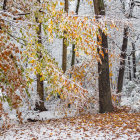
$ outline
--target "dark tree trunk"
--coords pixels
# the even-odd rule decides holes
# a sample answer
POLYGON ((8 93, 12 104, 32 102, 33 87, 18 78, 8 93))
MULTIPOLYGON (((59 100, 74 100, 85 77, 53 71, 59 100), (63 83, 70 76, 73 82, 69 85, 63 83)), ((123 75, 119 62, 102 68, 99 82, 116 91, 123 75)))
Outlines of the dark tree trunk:
POLYGON ((109 112, 113 111, 113 107, 112 103, 111 94, 110 82, 109 75, 109 62, 108 53, 106 53, 107 48, 108 50, 108 45, 107 36, 101 31, 100 31, 102 39, 102 50, 104 55, 104 59, 100 54, 100 56, 102 63, 102 64, 98 62, 98 66, 99 80, 98 82, 99 86, 99 101, 100 109, 100 113, 109 112))
MULTIPOLYGON (((67 40, 64 36, 63 41, 63 46, 62 59, 62 69, 65 73, 67 66, 67 40)), ((65 34, 66 34, 65 30, 64 33, 65 34)))
POLYGON ((68 0, 65 0, 65 8, 64 9, 67 14, 68 12, 68 0))
POLYGON ((131 75, 131 65, 130 60, 130 56, 128 56, 128 63, 129 75, 129 80, 131 81, 132 80, 131 75))
POLYGON ((136 61, 135 50, 136 52, 135 48, 135 45, 136 44, 132 43, 132 53, 133 65, 133 78, 136 78, 136 61))
MULTIPOLYGON (((73 44, 72 47, 72 58, 71 65, 72 67, 75 63, 75 44, 73 44)), ((77 0, 76 13, 77 16, 78 14, 80 4, 80 0, 77 0)))
POLYGON ((75 49, 74 51, 75 47, 75 44, 73 44, 72 47, 72 56, 71 65, 72 67, 75 63, 75 49))
POLYGON ((121 58, 119 71, 118 80, 117 89, 117 93, 121 92, 122 91, 123 83, 124 74, 125 68, 125 63, 126 55, 128 40, 128 27, 125 27, 124 29, 123 42, 121 52, 120 58, 121 58))
MULTIPOLYGON (((98 70, 99 76, 98 80, 99 88, 99 112, 102 113, 109 112, 113 111, 113 107, 112 103, 111 94, 110 82, 109 75, 109 63, 108 52, 105 50, 108 50, 108 45, 107 36, 103 33, 101 29, 99 29, 100 34, 102 41, 101 47, 102 45, 101 51, 102 51, 104 55, 104 59, 102 55, 100 55, 100 56, 102 63, 103 64, 99 63, 98 64, 98 70)), ((99 16, 100 15, 105 15, 105 11, 104 2, 103 0, 93 0, 95 13, 97 20, 99 16)), ((99 38, 97 36, 97 38, 99 42, 99 38)))
POLYGON ((40 81, 41 76, 39 75, 41 74, 37 74, 37 92, 39 96, 40 100, 40 101, 35 104, 35 109, 33 110, 46 111, 47 111, 47 110, 44 105, 44 92, 43 85, 43 81, 40 81))
MULTIPOLYGON (((40 81, 41 75, 40 77, 40 73, 39 73, 36 75, 37 79, 37 94, 39 95, 40 101, 35 104, 35 109, 33 110, 46 111, 47 110, 44 105, 44 90, 43 81, 40 81)), ((35 17, 37 23, 39 23, 38 27, 37 36, 38 34, 38 44, 42 44, 41 31, 41 22, 40 24, 38 18, 39 17, 35 17)), ((38 60, 39 62, 42 57, 42 54, 39 50, 37 53, 38 53, 38 60)), ((40 0, 36 0, 39 2, 40 2, 40 0)))
MULTIPOLYGON (((62 58, 62 70, 65 72, 67 68, 67 39, 65 36, 63 39, 63 45, 62 58)), ((65 5, 64 9, 67 14, 68 14, 68 0, 65 0, 65 5)), ((64 36, 66 34, 65 30, 64 32, 64 36)))
POLYGON ((3 5, 3 10, 7 10, 6 9, 7 0, 4 0, 3 5))
POLYGON ((80 0, 77 0, 76 13, 77 16, 78 14, 80 4, 80 0))

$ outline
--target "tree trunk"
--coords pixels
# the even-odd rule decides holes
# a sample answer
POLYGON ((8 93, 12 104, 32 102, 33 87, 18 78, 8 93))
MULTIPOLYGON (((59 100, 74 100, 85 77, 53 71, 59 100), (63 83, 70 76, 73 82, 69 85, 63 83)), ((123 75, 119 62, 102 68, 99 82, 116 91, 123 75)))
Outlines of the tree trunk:
POLYGON ((129 75, 129 80, 131 81, 132 80, 131 75, 131 65, 130 60, 130 56, 128 56, 128 63, 129 75))
POLYGON ((117 89, 117 93, 118 93, 122 91, 123 83, 124 73, 125 69, 125 65, 126 53, 128 41, 128 27, 125 27, 124 30, 123 42, 121 52, 121 56, 119 57, 123 60, 120 61, 120 65, 118 79, 117 89))
POLYGON ((74 51, 75 47, 75 44, 73 44, 72 47, 72 56, 71 65, 72 67, 75 63, 75 49, 74 51))
MULTIPOLYGON (((72 67, 75 63, 75 44, 73 44, 72 47, 72 58, 71 65, 72 67)), ((80 0, 77 0, 76 13, 77 16, 78 14, 80 4, 80 0)))
MULTIPOLYGON (((64 72, 65 73, 67 66, 67 40, 64 36, 63 41, 63 46, 62 59, 62 69, 64 72)), ((65 30, 64 33, 65 34, 66 34, 65 30)))
MULTIPOLYGON (((103 64, 98 63, 98 70, 99 76, 98 80, 99 88, 99 112, 102 113, 109 112, 113 111, 113 107, 112 103, 111 94, 110 82, 109 75, 109 63, 108 52, 105 51, 108 50, 108 45, 107 36, 103 33, 101 29, 99 29, 100 35, 102 39, 102 43, 101 46, 102 46, 101 50, 103 51, 104 57, 100 55, 100 56, 102 63, 103 64)), ((104 2, 103 0, 93 0, 95 13, 96 17, 97 20, 99 16, 100 15, 105 15, 105 11, 104 2)), ((97 36, 97 40, 99 41, 99 39, 97 36)))
MULTIPOLYGON (((63 46, 62 59, 62 69, 65 73, 67 66, 67 38, 64 37, 63 40, 63 46)), ((64 9, 67 14, 68 14, 68 0, 65 0, 65 5, 64 9)), ((64 32, 64 36, 66 34, 65 30, 64 32)))
POLYGON ((78 14, 80 4, 80 0, 77 0, 76 13, 77 16, 78 14))
POLYGON ((132 43, 132 52, 133 64, 133 78, 136 78, 136 61, 135 50, 136 52, 135 48, 135 45, 136 44, 132 43))
MULTIPOLYGON (((44 90, 43 81, 40 81, 41 76, 39 72, 36 76, 37 78, 37 93, 39 96, 40 100, 41 101, 37 102, 36 101, 35 108, 34 110, 45 111, 47 110, 44 105, 44 90)), ((39 17, 35 17, 37 23, 39 23, 38 27, 37 36, 38 34, 38 44, 42 44, 41 31, 41 22, 40 24, 38 18, 39 17)), ((38 53, 38 60, 39 62, 42 57, 42 54, 39 50, 37 53, 38 53)), ((36 1, 40 2, 40 0, 38 0, 36 1)))
POLYGON ((43 81, 40 81, 41 76, 39 75, 41 74, 37 74, 37 94, 39 95, 40 101, 35 104, 35 109, 33 110, 46 111, 47 111, 47 110, 44 105, 44 94, 43 81))
POLYGON ((7 10, 6 9, 7 0, 4 0, 3 5, 3 10, 7 10))

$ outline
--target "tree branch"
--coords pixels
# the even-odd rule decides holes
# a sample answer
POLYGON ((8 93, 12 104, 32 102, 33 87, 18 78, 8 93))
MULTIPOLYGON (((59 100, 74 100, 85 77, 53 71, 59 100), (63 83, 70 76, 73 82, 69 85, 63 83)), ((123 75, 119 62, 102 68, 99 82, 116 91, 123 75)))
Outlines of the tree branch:
MULTIPOLYGON (((8 32, 7 33, 7 34, 18 42, 18 40, 21 40, 27 42, 26 40, 19 38, 15 36, 14 36, 8 32)), ((25 46, 27 45, 21 42, 19 42, 21 45, 25 46)))

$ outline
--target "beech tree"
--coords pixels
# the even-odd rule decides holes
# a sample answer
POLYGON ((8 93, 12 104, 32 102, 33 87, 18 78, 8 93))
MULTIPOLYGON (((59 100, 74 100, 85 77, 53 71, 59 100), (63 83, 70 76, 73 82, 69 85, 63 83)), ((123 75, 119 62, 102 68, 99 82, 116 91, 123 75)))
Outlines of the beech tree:
MULTIPOLYGON (((8 40, 12 38, 13 39, 17 41, 17 45, 19 43, 21 44, 24 51, 22 52, 18 50, 18 46, 16 49, 15 45, 10 43, 11 48, 14 52, 11 51, 5 54, 10 55, 11 53, 11 59, 15 65, 18 70, 20 74, 19 79, 22 75, 26 80, 21 84, 23 84, 25 89, 25 83, 27 84, 26 86, 26 90, 27 94, 29 93, 27 89, 27 88, 34 80, 31 78, 29 73, 34 70, 33 69, 29 66, 33 65, 36 67, 34 68, 37 79, 37 93, 39 96, 39 102, 36 103, 36 105, 35 109, 38 110, 42 111, 46 110, 44 106, 44 94, 43 79, 41 75, 42 68, 42 59, 44 59, 44 54, 42 54, 42 52, 47 53, 44 51, 42 51, 43 47, 44 47, 42 43, 42 29, 46 28, 43 23, 43 28, 42 26, 42 22, 47 19, 45 17, 44 20, 42 20, 45 13, 45 7, 48 3, 48 11, 50 10, 51 15, 53 16, 53 15, 55 11, 54 10, 52 15, 52 11, 49 9, 51 6, 55 9, 56 3, 50 1, 49 5, 47 0, 47 2, 42 4, 40 0, 34 1, 25 1, 25 3, 24 4, 21 0, 15 2, 14 4, 12 0, 9 1, 5 0, 4 0, 3 4, 3 8, 4 12, 1 14, 0 25, 3 34, 4 31, 5 35, 4 37, 0 37, 4 38, 8 36, 8 40), (22 57, 22 61, 21 59, 23 65, 28 63, 29 67, 25 68, 24 66, 21 67, 16 64, 16 61, 15 54, 21 52, 20 60, 22 57), (14 33, 9 31, 10 27, 11 25, 11 27, 15 26, 16 23, 18 25, 17 28, 20 37, 17 37, 14 33), (25 75, 24 77, 18 68, 18 67, 22 68, 23 71, 25 75), (20 2, 19 3, 20 10, 17 10, 16 3, 20 2), (14 7, 11 11, 10 6, 11 4, 14 7), (31 10, 30 8, 31 6, 35 7, 31 10), (40 9, 36 8, 40 6, 40 9), (23 23, 19 26, 18 24, 23 23), (9 12, 11 14, 8 16, 9 12), (36 46, 35 50, 34 46, 36 46), (22 42, 18 41, 21 40, 22 42), (43 8, 44 11, 42 11, 43 8), (11 24, 8 23, 13 23, 11 24)), ((15 91, 19 89, 17 88, 16 88, 12 90, 9 88, 9 92, 17 92, 15 91)), ((14 80, 15 84, 18 80, 20 79, 14 80)), ((12 79, 10 80, 10 84, 13 82, 12 79)), ((49 29, 49 34, 51 31, 51 29, 49 29)), ((15 76, 17 75, 15 69, 15 76)), ((7 74, 6 78, 9 75, 7 74)), ((51 24, 53 24, 52 22, 51 20, 51 24)), ((14 69, 14 65, 12 68, 14 69)), ((49 39, 50 41, 50 36, 49 39)), ((3 67, 2 70, 3 72, 3 67)))
MULTIPOLYGON (((43 81, 40 80, 41 78, 40 72, 39 74, 38 72, 36 78, 37 76, 37 94, 39 95, 40 101, 36 103, 35 108, 35 110, 46 111, 47 110, 44 105, 44 90, 43 81)), ((41 35, 42 31, 42 24, 39 20, 39 18, 37 14, 35 17, 36 22, 38 25, 37 31, 38 45, 41 46, 42 46, 42 39, 41 35)), ((39 50, 38 52, 37 50, 38 57, 38 61, 41 61, 42 56, 42 52, 39 50)), ((38 0, 36 1, 40 3, 40 0, 38 0)))
MULTIPOLYGON (((0 109, 2 114, 0 114, 0 116, 3 115, 6 119, 6 121, 8 121, 7 112, 6 113, 3 107, 3 102, 7 102, 9 104, 10 108, 10 109, 14 109, 16 110, 16 114, 18 118, 20 123, 22 122, 21 116, 21 112, 19 111, 19 107, 23 105, 23 102, 28 104, 27 96, 25 91, 27 90, 26 84, 27 84, 23 73, 24 73, 23 65, 22 64, 22 60, 24 60, 20 57, 22 54, 22 52, 18 46, 14 42, 13 44, 13 39, 17 39, 11 34, 12 31, 11 26, 7 20, 6 21, 7 15, 7 11, 10 12, 15 12, 8 8, 10 7, 10 6, 7 0, 4 0, 3 3, 2 10, 0 16, 0 88, 1 92, 0 101, 0 109)), ((7 127, 4 124, 3 128, 7 127)), ((8 16, 11 18, 11 15, 8 16)))
MULTIPOLYGON (((71 37, 72 39, 72 34, 69 34, 70 29, 71 25, 74 26, 76 25, 75 21, 75 17, 71 16, 70 17, 62 10, 56 9, 57 4, 59 4, 62 6, 66 3, 58 2, 53 2, 47 1, 45 6, 44 7, 44 3, 40 2, 36 3, 35 7, 37 7, 37 9, 35 9, 34 13, 29 15, 26 20, 30 20, 33 24, 34 25, 29 25, 29 30, 27 34, 26 35, 26 40, 28 40, 28 43, 24 52, 25 61, 27 61, 27 56, 28 58, 28 62, 29 66, 26 70, 27 74, 28 83, 32 83, 34 80, 30 75, 29 73, 40 75, 38 79, 38 83, 43 82, 45 79, 47 83, 47 86, 45 90, 49 95, 46 99, 49 100, 49 99, 52 95, 56 96, 58 93, 60 96, 60 98, 66 102, 66 104, 72 103, 77 104, 75 100, 76 98, 79 104, 79 105, 76 106, 81 106, 81 104, 85 103, 86 96, 85 97, 84 93, 86 94, 87 90, 82 87, 79 83, 78 81, 74 81, 73 79, 69 79, 64 73, 63 75, 64 69, 63 72, 62 72, 55 62, 48 53, 47 50, 44 45, 41 41, 42 40, 41 36, 44 32, 47 37, 47 41, 49 42, 53 42, 53 38, 54 34, 68 41, 72 42, 71 37), (80 95, 82 97, 78 98, 76 94, 80 95), (42 28, 38 25, 42 24, 42 28), (46 8, 48 12, 45 11, 46 8), (37 17, 36 19, 34 18, 37 17)), ((43 94, 41 94, 41 95, 39 103, 44 101, 41 98, 43 94)), ((41 85, 41 93, 43 90, 43 85, 41 85)), ((82 31, 81 29, 80 34, 82 31)), ((76 34, 77 36, 77 31, 76 34)))
MULTIPOLYGON (((99 27, 99 35, 97 37, 98 41, 100 41, 99 45, 100 43, 101 48, 98 48, 98 52, 101 51, 102 51, 103 55, 99 54, 101 59, 101 62, 98 62, 98 70, 99 76, 98 80, 99 88, 99 111, 100 113, 109 112, 113 111, 113 108, 111 96, 110 82, 109 75, 109 66, 108 49, 108 45, 107 36, 99 27)), ((94 6, 94 8, 95 14, 97 21, 100 16, 104 16, 105 15, 105 11, 104 2, 103 0, 93 0, 94 6)))
MULTIPOLYGON (((67 33, 66 32, 65 30, 64 32, 63 45, 62 59, 62 70, 65 72, 67 68, 67 38, 65 37, 67 33)), ((65 2, 64 9, 67 14, 68 14, 68 0, 65 0, 65 2)))

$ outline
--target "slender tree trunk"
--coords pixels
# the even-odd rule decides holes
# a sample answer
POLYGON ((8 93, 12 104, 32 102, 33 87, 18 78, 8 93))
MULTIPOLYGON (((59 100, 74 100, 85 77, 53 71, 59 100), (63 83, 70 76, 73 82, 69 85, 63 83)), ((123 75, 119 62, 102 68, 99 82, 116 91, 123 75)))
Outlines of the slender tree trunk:
MULTIPOLYGON (((72 58, 71 65, 72 67, 75 63, 75 44, 73 44, 72 47, 72 58)), ((78 14, 80 4, 80 0, 77 0, 76 13, 77 16, 78 14)))
MULTIPOLYGON (((46 111, 46 109, 44 105, 44 90, 43 81, 40 81, 41 76, 39 72, 36 76, 37 78, 37 94, 39 95, 40 101, 35 104, 35 110, 46 111)), ((40 23, 39 22, 38 17, 35 17, 37 23, 39 23, 39 24, 38 27, 37 36, 38 34, 38 44, 42 44, 41 31, 41 25, 43 24, 40 23)), ((39 50, 37 53, 38 53, 38 60, 39 62, 42 57, 42 54, 39 50)), ((40 0, 36 0, 39 2, 40 2, 40 0)))
MULTIPOLYGON (((99 112, 102 113, 109 112, 113 111, 113 107, 112 103, 111 94, 110 82, 109 75, 109 63, 108 52, 105 50, 108 50, 108 45, 107 36, 103 33, 101 29, 99 29, 100 35, 102 39, 102 43, 101 46, 102 46, 101 50, 102 50, 104 54, 104 58, 100 54, 100 56, 102 63, 103 64, 98 63, 98 70, 99 76, 98 80, 99 88, 99 112)), ((104 2, 103 0, 93 0, 95 13, 97 20, 99 15, 105 15, 105 11, 104 2)), ((99 38, 97 36, 97 38, 99 42, 99 38)))
POLYGON ((78 14, 80 4, 80 0, 77 0, 76 13, 77 16, 78 14))
POLYGON ((75 63, 75 44, 73 44, 72 47, 72 56, 71 65, 72 67, 75 63))
MULTIPOLYGON (((62 69, 65 73, 67 66, 67 40, 64 36, 63 41, 63 46, 62 59, 62 69)), ((65 34, 66 34, 65 30, 64 33, 65 34)))
MULTIPOLYGON (((62 70, 65 72, 67 68, 67 39, 65 36, 63 39, 63 46, 62 59, 62 70)), ((68 0, 65 0, 65 5, 64 9, 67 14, 68 14, 68 0)), ((64 36, 66 34, 65 30, 64 32, 64 36)))
POLYGON ((135 50, 136 52, 135 48, 135 45, 136 44, 132 43, 132 53, 133 65, 133 78, 136 78, 136 61, 135 50))
POLYGON ((68 0, 65 0, 65 5, 64 9, 67 14, 68 12, 68 8, 69 10, 68 5, 68 0))
POLYGON ((118 79, 117 89, 117 93, 121 92, 122 91, 123 83, 124 73, 125 69, 125 65, 126 53, 128 41, 128 27, 125 27, 124 29, 123 42, 121 52, 121 56, 119 57, 123 60, 120 61, 120 65, 118 79))
POLYGON ((128 63, 129 75, 129 80, 131 81, 132 80, 131 75, 131 65, 130 60, 130 56, 128 56, 128 63))

